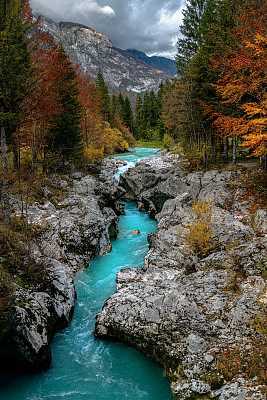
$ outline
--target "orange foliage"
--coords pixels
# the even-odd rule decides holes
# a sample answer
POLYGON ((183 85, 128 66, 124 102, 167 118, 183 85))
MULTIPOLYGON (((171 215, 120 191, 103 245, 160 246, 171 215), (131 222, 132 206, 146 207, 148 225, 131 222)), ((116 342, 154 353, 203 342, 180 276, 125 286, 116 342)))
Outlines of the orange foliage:
POLYGON ((95 85, 91 81, 89 77, 82 74, 81 72, 77 71, 78 75, 77 79, 80 92, 79 99, 82 104, 83 108, 82 133, 83 131, 84 140, 87 148, 93 146, 97 149, 101 149, 104 145, 106 141, 106 136, 103 131, 103 123, 101 115, 101 101, 100 96, 95 89, 95 85))
POLYGON ((58 87, 58 83, 63 73, 63 66, 58 62, 58 58, 57 46, 54 42, 52 37, 47 33, 42 31, 39 25, 39 20, 33 23, 32 12, 29 5, 27 1, 21 17, 31 24, 30 33, 27 38, 27 42, 31 61, 31 66, 33 73, 27 94, 23 103, 23 117, 20 121, 20 130, 13 135, 20 141, 21 146, 29 147, 34 151, 42 149, 46 142, 47 138, 46 133, 62 110, 60 107, 58 87))
POLYGON ((217 84, 213 85, 222 97, 223 103, 227 103, 234 104, 239 111, 235 116, 231 115, 226 116, 222 113, 216 113, 212 110, 206 107, 206 112, 214 120, 213 125, 224 135, 229 135, 234 134, 239 136, 244 140, 242 145, 248 149, 253 150, 252 155, 259 156, 265 156, 267 153, 267 5, 264 1, 261 6, 257 5, 253 7, 253 2, 245 0, 244 10, 239 17, 238 24, 238 28, 234 32, 236 40, 235 46, 231 48, 226 49, 224 54, 219 56, 214 57, 213 68, 221 70, 221 75, 217 84))

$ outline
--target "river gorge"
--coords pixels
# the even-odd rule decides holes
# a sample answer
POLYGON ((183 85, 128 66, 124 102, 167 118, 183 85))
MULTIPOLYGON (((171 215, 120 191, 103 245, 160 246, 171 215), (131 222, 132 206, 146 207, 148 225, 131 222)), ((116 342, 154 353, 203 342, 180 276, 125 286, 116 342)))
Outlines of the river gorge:
POLYGON ((33 204, 29 210, 33 221, 42 221, 46 227, 37 249, 33 247, 37 258, 45 257, 53 276, 50 286, 41 292, 18 289, 14 337, 26 364, 42 370, 51 363, 50 346, 51 335, 69 323, 73 312, 74 299, 73 272, 77 298, 73 318, 69 327, 56 334, 52 342, 52 364, 44 373, 23 375, 1 375, 0 397, 5 400, 68 399, 78 400, 145 399, 150 400, 187 399, 210 399, 263 400, 266 393, 265 379, 266 353, 266 294, 267 212, 259 207, 251 211, 251 199, 244 197, 241 178, 244 171, 234 168, 226 170, 188 173, 185 161, 177 154, 157 155, 156 149, 139 149, 135 152, 105 160, 100 170, 94 167, 90 174, 75 172, 65 178, 55 177, 55 185, 67 188, 68 197, 55 206, 49 201, 33 204))
MULTIPOLYGON (((126 203, 125 215, 120 216, 118 237, 112 241, 112 251, 108 254, 96 257, 92 261, 87 269, 77 272, 74 280, 77 296, 74 315, 70 326, 56 335, 52 343, 52 364, 48 371, 37 374, 2 374, 0 382, 0 399, 5 400, 41 400, 50 399, 83 400, 119 400, 123 399, 166 400, 173 398, 162 367, 136 350, 114 342, 100 341, 94 338, 95 315, 100 312, 105 300, 116 290, 116 274, 120 269, 128 267, 142 267, 148 248, 147 235, 156 230, 157 224, 155 220, 151 220, 145 212, 138 212, 134 203, 126 203), (129 235, 136 229, 140 229, 140 235, 129 235)), ((119 168, 123 172, 141 158, 156 154, 156 149, 137 149, 137 152, 118 156, 117 158, 127 160, 128 165, 124 165, 119 168)))

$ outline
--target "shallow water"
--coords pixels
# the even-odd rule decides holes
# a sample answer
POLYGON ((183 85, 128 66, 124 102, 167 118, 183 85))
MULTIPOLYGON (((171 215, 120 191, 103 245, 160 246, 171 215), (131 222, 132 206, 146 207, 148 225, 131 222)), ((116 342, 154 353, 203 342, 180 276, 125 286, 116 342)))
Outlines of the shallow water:
POLYGON ((72 322, 70 326, 55 336, 52 345, 52 353, 53 361, 50 369, 44 373, 33 375, 0 375, 0 400, 43 400, 47 399, 82 400, 169 400, 173 399, 168 382, 161 367, 135 350, 119 343, 96 340, 93 334, 96 314, 101 311, 104 302, 116 289, 115 276, 120 269, 128 267, 142 267, 148 249, 147 234, 156 230, 156 222, 152 220, 143 212, 138 212, 134 204, 126 203, 126 215, 120 217, 118 238, 112 242, 112 251, 108 254, 94 259, 86 271, 81 271, 76 274, 75 283, 78 298, 72 322), (137 235, 129 235, 134 229, 139 229, 141 233, 137 235))
POLYGON ((131 151, 127 153, 116 154, 118 155, 114 155, 111 157, 120 160, 127 161, 127 165, 123 165, 118 167, 118 173, 114 175, 116 179, 119 180, 119 176, 120 174, 125 172, 128 168, 133 167, 137 161, 147 158, 147 157, 156 156, 159 149, 155 148, 134 148, 129 150, 131 151))

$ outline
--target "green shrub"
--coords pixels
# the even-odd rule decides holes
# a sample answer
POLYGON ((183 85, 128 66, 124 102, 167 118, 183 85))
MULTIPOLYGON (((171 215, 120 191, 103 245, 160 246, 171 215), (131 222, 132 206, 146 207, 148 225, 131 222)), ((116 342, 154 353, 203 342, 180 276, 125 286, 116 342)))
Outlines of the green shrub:
POLYGON ((163 144, 164 148, 170 149, 173 145, 174 147, 175 142, 173 138, 169 135, 168 134, 164 134, 163 140, 163 144))

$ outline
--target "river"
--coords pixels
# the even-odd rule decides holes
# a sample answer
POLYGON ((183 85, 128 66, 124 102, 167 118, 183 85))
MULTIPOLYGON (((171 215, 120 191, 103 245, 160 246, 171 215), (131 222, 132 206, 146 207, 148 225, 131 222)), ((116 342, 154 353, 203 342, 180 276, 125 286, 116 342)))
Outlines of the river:
MULTIPOLYGON (((108 254, 94 259, 90 264, 87 270, 78 272, 75 277, 75 285, 78 297, 72 322, 69 327, 56 334, 52 343, 52 365, 48 370, 40 374, 14 375, 0 376, 0 400, 7 400, 109 400, 169 400, 173 399, 169 385, 162 368, 136 350, 119 343, 96 340, 93 334, 96 314, 101 311, 104 302, 116 289, 115 276, 120 269, 128 267, 142 267, 148 249, 147 234, 156 230, 156 221, 150 220, 145 212, 138 212, 134 204, 126 203, 126 215, 120 217, 118 238, 112 242, 112 251, 108 254), (141 233, 137 235, 129 235, 134 229, 139 229, 141 233)), ((138 159, 157 154, 155 149, 142 149, 135 152, 117 156, 117 158, 127 160, 128 165, 120 167, 119 173, 125 171, 128 166, 133 165, 138 159)))

